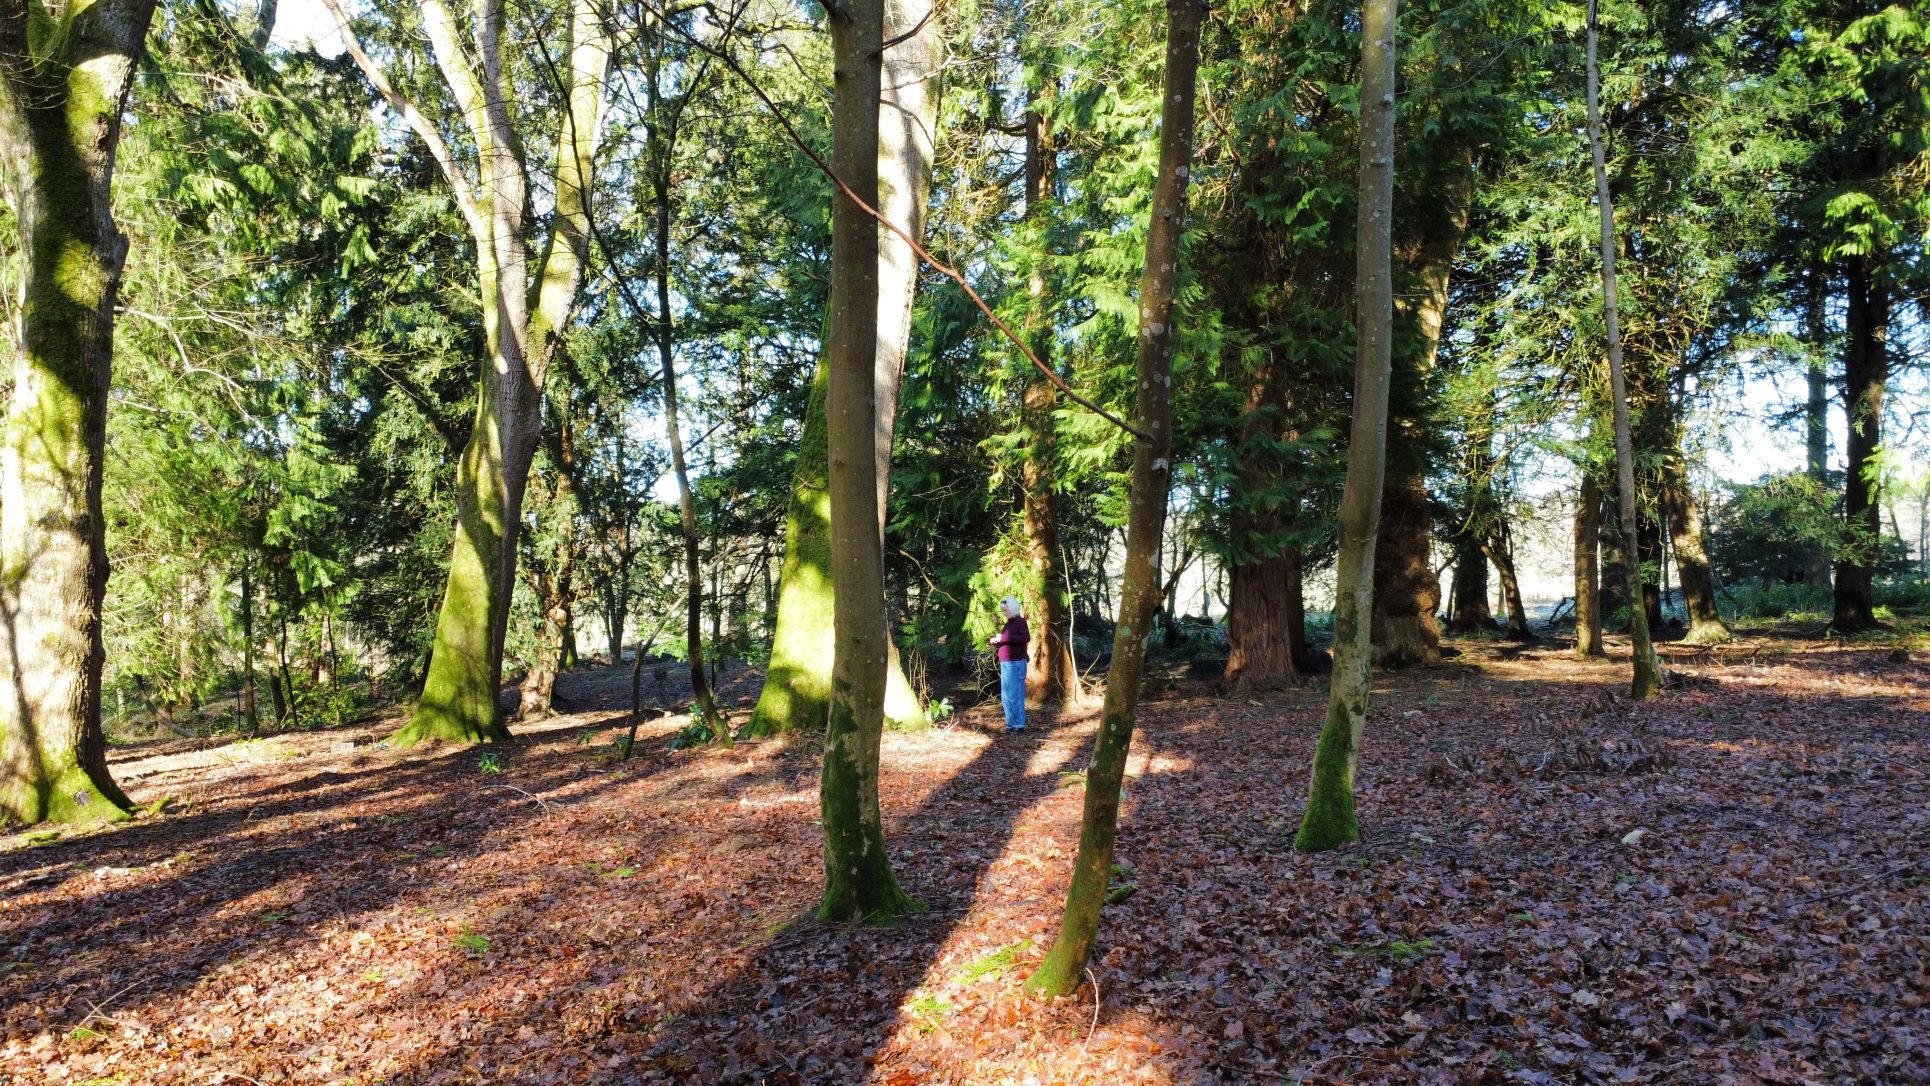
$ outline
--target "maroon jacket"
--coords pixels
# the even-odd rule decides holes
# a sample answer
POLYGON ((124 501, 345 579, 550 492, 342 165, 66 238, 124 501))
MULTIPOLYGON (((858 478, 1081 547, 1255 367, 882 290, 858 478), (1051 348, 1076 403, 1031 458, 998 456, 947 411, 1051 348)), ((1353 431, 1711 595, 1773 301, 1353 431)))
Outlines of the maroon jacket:
POLYGON ((1030 637, 1028 624, 1022 616, 1016 616, 1009 619, 1001 630, 991 641, 997 648, 997 658, 1000 663, 1026 660, 1030 637))

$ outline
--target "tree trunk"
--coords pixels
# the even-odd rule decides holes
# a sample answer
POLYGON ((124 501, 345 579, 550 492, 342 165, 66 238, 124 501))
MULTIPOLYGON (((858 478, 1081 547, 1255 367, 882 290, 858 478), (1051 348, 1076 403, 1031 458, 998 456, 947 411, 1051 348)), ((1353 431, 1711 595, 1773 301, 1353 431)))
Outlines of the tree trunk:
MULTIPOLYGON (((479 183, 472 188, 434 126, 400 95, 357 43, 348 43, 354 61, 432 149, 470 226, 476 245, 487 359, 482 367, 476 420, 456 471, 457 529, 429 669, 411 721, 391 738, 400 747, 428 740, 479 742, 508 740, 509 732, 497 709, 523 499, 540 428, 543 384, 576 302, 588 249, 591 160, 609 49, 602 22, 590 0, 573 0, 563 77, 569 103, 556 140, 553 230, 532 277, 526 231, 528 184, 522 137, 514 129, 500 44, 503 13, 501 5, 479 5, 473 43, 464 43, 446 18, 423 20, 443 76, 479 148, 479 183)), ((324 0, 345 27, 337 0, 324 0)))
POLYGON ((111 217, 111 177, 121 118, 154 7, 154 0, 98 0, 69 10, 56 32, 41 5, 11 3, 0 12, 0 161, 20 238, 19 346, 6 413, 0 484, 0 601, 9 694, 0 698, 0 817, 29 824, 45 820, 91 822, 124 819, 132 805, 108 774, 101 712, 102 606, 108 570, 101 499, 104 434, 109 397, 114 313, 128 244, 111 217))
MULTIPOLYGON (((827 471, 823 452, 827 448, 825 398, 828 370, 821 364, 814 380, 798 454, 797 472, 787 510, 784 549, 780 570, 771 654, 760 696, 745 731, 746 736, 767 737, 824 727, 830 701, 835 633, 835 600, 831 559, 832 543, 827 471)), ((904 675, 893 645, 887 682, 886 721, 894 728, 916 727, 925 722, 922 707, 904 675)))
POLYGON ((1689 622, 1685 640, 1697 644, 1714 644, 1732 640, 1733 634, 1720 615, 1713 572, 1708 557, 1700 511, 1691 490, 1678 433, 1668 456, 1662 465, 1661 497, 1673 546, 1674 557, 1689 622))
POLYGON ((1503 521, 1494 532, 1482 541, 1481 548, 1485 557, 1498 573, 1508 617, 1507 636, 1512 640, 1526 642, 1534 639, 1529 626, 1520 586, 1507 524, 1503 521))
POLYGON ((1231 566, 1227 618, 1229 654, 1224 680, 1229 689, 1243 694, 1281 686, 1318 671, 1317 662, 1306 638, 1302 552, 1290 546, 1274 557, 1231 566))
POLYGON ((244 563, 240 576, 240 617, 244 644, 241 698, 241 710, 250 736, 259 735, 260 729, 255 659, 255 635, 253 587, 250 568, 244 563))
POLYGON ((1200 27, 1206 10, 1203 0, 1169 0, 1159 160, 1152 201, 1144 271, 1139 292, 1140 316, 1137 349, 1137 437, 1131 485, 1123 605, 1116 630, 1099 731, 1086 784, 1081 834, 1059 932, 1027 987, 1049 995, 1068 995, 1083 983, 1102 908, 1109 894, 1119 797, 1132 737, 1144 663, 1147 630, 1157 599, 1155 560, 1160 544, 1171 481, 1170 450, 1172 405, 1171 372, 1176 333, 1174 324, 1180 238, 1186 215, 1186 188, 1190 174, 1200 27))
POLYGON ((1660 580, 1665 570, 1662 522, 1645 510, 1639 516, 1637 537, 1643 608, 1649 630, 1658 630, 1664 625, 1663 592, 1660 580))
POLYGON ((1847 313, 1844 355, 1846 421, 1845 540, 1835 568, 1834 614, 1831 625, 1841 633, 1877 627, 1873 597, 1874 569, 1881 542, 1880 504, 1877 492, 1877 464, 1888 365, 1887 352, 1890 294, 1868 256, 1853 256, 1847 260, 1847 313))
POLYGON ((557 675, 564 665, 574 582, 576 496, 574 488, 576 459, 574 422, 567 415, 552 421, 547 448, 555 481, 535 515, 537 522, 552 521, 553 551, 547 559, 532 553, 532 584, 541 611, 537 651, 520 687, 517 720, 539 720, 552 714, 557 675))
POLYGON ((1489 599, 1488 561, 1481 543, 1472 531, 1462 530, 1455 538, 1455 566, 1451 583, 1452 601, 1452 615, 1447 627, 1449 633, 1457 635, 1493 634, 1496 627, 1489 599))
MULTIPOLYGON (((1824 362, 1828 340, 1827 307, 1829 283, 1826 267, 1819 258, 1812 263, 1810 274, 1811 293, 1806 323, 1806 337, 1813 356, 1806 368, 1807 398, 1805 417, 1807 473, 1820 490, 1827 485, 1828 465, 1828 416, 1829 398, 1828 375, 1824 362)), ((1823 590, 1831 588, 1831 555, 1827 543, 1819 541, 1811 545, 1805 568, 1805 581, 1812 589, 1823 590)))
POLYGON ((848 0, 830 10, 834 73, 832 169, 847 187, 834 193, 831 306, 826 351, 826 409, 832 581, 836 627, 832 682, 820 791, 825 887, 818 914, 824 921, 883 921, 916 907, 898 885, 887 850, 878 803, 879 754, 889 667, 879 481, 877 373, 880 263, 878 225, 858 202, 876 207, 879 191, 879 112, 884 0, 848 0))
POLYGON ((1379 524, 1387 533, 1376 550, 1374 576, 1378 588, 1386 588, 1386 597, 1377 596, 1370 623, 1374 663, 1391 670, 1439 663, 1441 630, 1436 614, 1440 605, 1440 588, 1431 553, 1431 517, 1424 473, 1414 469, 1397 476, 1383 494, 1379 524))
MULTIPOLYGON (((1058 471, 1053 415, 1057 394, 1044 376, 1028 368, 1023 398, 1023 418, 1028 441, 1021 468, 1022 522, 1030 569, 1025 610, 1035 620, 1028 650, 1027 699, 1076 705, 1085 699, 1068 638, 1070 586, 1060 541, 1056 490, 1058 471)), ((1025 220, 1035 247, 1027 276, 1028 310, 1025 331, 1028 344, 1039 359, 1051 366, 1054 355, 1054 318, 1045 273, 1053 153, 1048 122, 1041 109, 1041 98, 1049 94, 1053 77, 1036 66, 1028 81, 1042 84, 1031 89, 1025 117, 1025 220)))
POLYGON ((1294 844, 1302 852, 1326 851, 1359 839, 1353 784, 1370 694, 1377 533, 1387 455, 1388 407, 1393 329, 1391 226, 1393 192, 1397 6, 1395 0, 1364 0, 1360 102, 1359 201, 1357 254, 1358 354, 1347 472, 1339 514, 1339 539, 1334 616, 1334 667, 1326 716, 1315 754, 1309 798, 1294 844))
POLYGON ((248 28, 252 43, 257 50, 265 50, 271 41, 277 20, 278 0, 256 0, 255 9, 248 28))
MULTIPOLYGON (((769 665, 746 735, 769 736, 824 726, 830 701, 835 622, 825 425, 827 365, 821 364, 814 380, 788 509, 769 665)), ((876 207, 887 219, 914 238, 922 238, 934 146, 937 102, 936 83, 943 42, 929 0, 894 0, 885 12, 888 40, 919 30, 886 51, 882 62, 877 163, 880 193, 876 207)), ((881 526, 885 514, 897 408, 909 343, 917 277, 916 252, 894 232, 878 224, 877 318, 878 344, 874 363, 877 505, 881 526)), ((925 725, 925 710, 906 678, 893 641, 889 650, 884 719, 896 729, 925 725)))
POLYGON ((1585 658, 1605 656, 1602 637, 1602 607, 1600 561, 1600 531, 1602 503, 1599 480, 1585 463, 1581 468, 1581 478, 1574 527, 1574 582, 1577 655, 1585 658))
POLYGON ((1589 0, 1587 23, 1587 94, 1588 124, 1601 224, 1602 281, 1617 459, 1619 516, 1627 569, 1632 649, 1631 696, 1638 700, 1652 696, 1659 688, 1660 674, 1644 609, 1632 601, 1641 601, 1637 516, 1633 446, 1619 322, 1615 260, 1616 248, 1612 198, 1608 180, 1599 105, 1598 36, 1597 0, 1589 0))
MULTIPOLYGON (((1432 521, 1426 485, 1423 426, 1417 418, 1402 418, 1390 429, 1393 485, 1383 487, 1374 575, 1372 631, 1375 664, 1391 670, 1439 663, 1441 631, 1436 616, 1440 603, 1440 590, 1431 555, 1432 521)), ((1424 387, 1435 364, 1447 306, 1453 262, 1464 239, 1472 201, 1474 172, 1470 154, 1453 155, 1454 164, 1429 205, 1417 214, 1422 223, 1418 245, 1408 263, 1420 290, 1395 300, 1402 322, 1412 320, 1420 336, 1412 365, 1417 387, 1424 387)))

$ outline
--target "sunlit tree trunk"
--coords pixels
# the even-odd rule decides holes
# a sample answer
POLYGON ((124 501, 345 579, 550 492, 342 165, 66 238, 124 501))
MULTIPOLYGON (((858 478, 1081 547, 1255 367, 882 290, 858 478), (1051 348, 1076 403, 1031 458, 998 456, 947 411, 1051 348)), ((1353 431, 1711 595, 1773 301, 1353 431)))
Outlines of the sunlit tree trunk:
POLYGON ((1180 239, 1186 218, 1186 193, 1191 170, 1200 29, 1205 12, 1204 0, 1169 0, 1158 171, 1154 182, 1145 263, 1139 291, 1136 421, 1140 434, 1134 441, 1123 596, 1094 755, 1087 775, 1081 833, 1059 932, 1027 987, 1049 995, 1068 995, 1082 985, 1111 878, 1120 793, 1135 722, 1149 626, 1158 597, 1157 562, 1171 481, 1172 368, 1180 239))
POLYGON ((832 169, 847 188, 834 192, 826 403, 831 560, 836 632, 820 792, 825 884, 818 915, 825 921, 878 921, 907 912, 915 906, 897 883, 886 847, 878 798, 879 757, 889 661, 878 472, 877 373, 880 274, 878 224, 859 202, 876 207, 879 191, 879 113, 884 12, 883 0, 846 0, 829 11, 834 63, 832 169))
POLYGON ((1854 631, 1876 627, 1873 594, 1874 569, 1881 538, 1880 506, 1876 474, 1888 364, 1887 343, 1890 303, 1889 286, 1881 280, 1880 262, 1866 256, 1851 256, 1846 263, 1847 316, 1844 349, 1846 444, 1845 516, 1846 540, 1835 567, 1834 613, 1831 626, 1840 631, 1854 631))
POLYGON ((1308 802, 1294 845, 1301 852, 1325 851, 1359 839, 1353 784, 1371 687, 1375 550, 1385 468, 1393 324, 1391 229, 1393 191, 1397 5, 1394 0, 1364 0, 1360 97, 1359 202, 1356 288, 1358 293, 1356 378, 1347 472, 1339 514, 1339 539, 1334 616, 1334 667, 1326 716, 1316 749, 1308 802))
MULTIPOLYGON (((831 698, 834 615, 825 420, 826 365, 820 364, 811 390, 786 522, 770 662, 746 735, 767 736, 823 727, 831 698)), ((919 31, 885 51, 881 79, 878 152, 879 212, 913 238, 922 238, 934 146, 942 36, 928 0, 900 0, 887 5, 886 40, 919 31)), ((886 508, 897 407, 908 350, 917 277, 917 255, 894 231, 879 226, 878 347, 875 369, 878 507, 881 520, 886 508)), ((889 646, 885 714, 893 728, 924 725, 925 712, 904 673, 894 643, 889 646)))
MULTIPOLYGON (((421 0, 421 24, 449 97, 475 145, 475 181, 464 172, 439 128, 393 86, 350 31, 346 36, 349 54, 386 101, 426 145, 452 190, 475 242, 487 356, 482 367, 475 426, 458 462, 456 477, 457 529, 424 688, 411 720, 392 738, 400 746, 427 740, 494 741, 509 738, 497 707, 523 497, 541 423, 541 400, 545 377, 574 309, 587 255, 592 156, 609 46, 603 23, 591 0, 572 0, 567 50, 557 63, 567 100, 554 147, 553 222, 532 273, 527 204, 530 186, 522 136, 517 129, 502 44, 505 14, 501 0, 478 0, 466 37, 442 0, 421 0)), ((340 25, 350 26, 338 0, 323 0, 340 25)))
POLYGON ((0 458, 0 672, 7 684, 0 702, 0 821, 104 821, 125 818, 131 804, 108 774, 101 715, 102 605, 108 570, 101 499, 102 465, 113 346, 114 313, 128 244, 112 218, 111 182, 123 111, 154 7, 154 0, 99 0, 64 6, 57 31, 41 4, 0 4, 0 167, 20 234, 20 290, 13 371, 0 458))
POLYGON ((1576 634, 1576 654, 1583 657, 1599 657, 1605 655, 1602 639, 1602 608, 1600 558, 1601 493, 1597 477, 1583 464, 1574 524, 1574 582, 1576 634))
POLYGON ((1634 454, 1619 321, 1615 260, 1616 248, 1612 199, 1608 180, 1599 106, 1598 36, 1597 0, 1589 0, 1587 26, 1587 93, 1588 123, 1601 225, 1602 278, 1618 474, 1618 509, 1627 571, 1632 651, 1631 695, 1638 700, 1654 695, 1659 687, 1659 667, 1650 637, 1649 623, 1642 600, 1637 523, 1634 454))

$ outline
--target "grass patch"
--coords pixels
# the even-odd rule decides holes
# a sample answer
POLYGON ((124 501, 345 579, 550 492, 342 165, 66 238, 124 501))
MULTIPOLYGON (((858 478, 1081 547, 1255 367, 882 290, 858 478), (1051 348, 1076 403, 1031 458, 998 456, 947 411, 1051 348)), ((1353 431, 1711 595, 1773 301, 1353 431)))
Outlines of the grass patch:
POLYGON ((1335 950, 1343 955, 1362 957, 1386 957, 1398 962, 1411 962, 1424 957, 1436 949, 1436 942, 1431 937, 1417 940, 1397 940, 1381 943, 1359 944, 1338 944, 1335 950))
POLYGON ((1032 940, 1028 938, 1017 943, 983 955, 962 967, 954 976, 954 981, 960 984, 971 984, 990 976, 1001 974, 1013 968, 1020 957, 1032 947, 1032 940))

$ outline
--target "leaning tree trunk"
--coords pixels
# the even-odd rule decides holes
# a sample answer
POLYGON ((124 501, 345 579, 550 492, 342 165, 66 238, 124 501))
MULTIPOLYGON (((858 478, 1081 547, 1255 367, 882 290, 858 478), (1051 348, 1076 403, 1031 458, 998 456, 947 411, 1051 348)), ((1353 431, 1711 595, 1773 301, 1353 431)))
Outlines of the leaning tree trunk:
POLYGON ((112 219, 111 178, 123 113, 155 0, 98 0, 75 11, 54 32, 38 4, 11 3, 0 9, 0 159, 21 242, 18 346, 0 456, 0 612, 8 693, 0 698, 0 820, 118 821, 132 805, 108 774, 101 714, 102 606, 108 570, 101 499, 105 423, 109 397, 114 312, 128 244, 112 219))
MULTIPOLYGON (((769 666, 746 735, 769 736, 824 726, 830 701, 835 631, 824 407, 827 368, 820 364, 810 397, 787 516, 769 666)), ((912 237, 921 239, 929 190, 937 110, 936 77, 942 40, 929 0, 897 0, 885 13, 888 40, 911 34, 885 51, 881 79, 878 158, 880 197, 877 207, 887 220, 912 237)), ((885 512, 898 401, 909 345, 917 276, 917 254, 895 231, 879 225, 878 348, 875 364, 878 506, 881 523, 885 512)), ((897 728, 922 727, 927 718, 917 695, 905 677, 894 641, 890 646, 884 719, 897 728)))
POLYGON ((832 579, 836 625, 832 684, 820 789, 825 885, 818 916, 825 921, 878 921, 902 914, 916 906, 897 883, 886 846, 878 800, 879 757, 888 671, 888 643, 878 471, 877 374, 880 257, 878 225, 865 208, 876 207, 879 191, 879 101, 882 90, 883 0, 847 0, 829 11, 834 61, 833 144, 830 166, 842 183, 834 194, 826 406, 832 579))
POLYGON ((1170 451, 1172 404, 1171 374, 1176 334, 1174 323, 1180 240, 1186 214, 1186 192, 1191 166, 1200 28, 1205 12, 1205 0, 1169 0, 1158 173, 1154 183, 1145 265, 1139 292, 1140 314, 1137 348, 1137 427, 1131 484, 1123 597, 1093 759, 1087 775, 1081 834, 1059 932, 1027 987, 1047 995, 1068 995, 1082 985, 1111 876, 1120 792, 1130 747, 1142 677, 1148 627, 1158 600, 1157 563, 1171 480, 1170 451))
POLYGON ((1325 851, 1359 839, 1353 784, 1371 687, 1371 617, 1373 613, 1375 550, 1385 468, 1393 322, 1391 235, 1394 154, 1396 1, 1364 0, 1360 101, 1359 200, 1357 259, 1358 321, 1356 383, 1347 472, 1339 514, 1339 542, 1334 615, 1334 668, 1325 722, 1316 748, 1309 799, 1294 844, 1302 852, 1325 851))
POLYGON ((1675 562, 1689 620, 1686 641, 1697 644, 1715 644, 1731 640, 1733 635, 1719 613, 1713 570, 1708 556, 1700 510, 1691 490, 1685 461, 1681 453, 1679 426, 1667 456, 1660 467, 1660 497, 1673 547, 1675 562))
POLYGON ((1871 266, 1876 263, 1866 256, 1852 256, 1847 263, 1847 312, 1844 357, 1846 422, 1845 541, 1835 568, 1834 613, 1831 626, 1840 631, 1857 631, 1877 626, 1873 596, 1874 568, 1881 541, 1880 503, 1877 492, 1877 461, 1887 373, 1886 341, 1890 305, 1889 290, 1871 266))
POLYGON ((561 523, 553 555, 546 560, 532 558, 540 564, 534 585, 541 612, 536 654, 520 686, 517 719, 527 721, 545 718, 552 713, 557 678, 566 661, 574 580, 575 537, 575 494, 570 462, 572 437, 567 420, 559 425, 552 448, 556 461, 556 483, 541 514, 561 523))
POLYGON ((1605 656, 1602 639, 1602 606, 1600 564, 1600 525, 1602 504, 1599 481, 1587 465, 1583 465, 1574 524, 1574 580, 1576 636, 1576 654, 1584 658, 1605 656))
POLYGON ((1482 540, 1481 547, 1483 554, 1498 574, 1508 617, 1507 636, 1514 641, 1529 641, 1534 639, 1529 627, 1524 601, 1520 587, 1509 530, 1504 522, 1492 533, 1482 540))
POLYGON ((1612 199, 1606 168, 1606 154, 1601 129, 1599 96, 1597 0, 1589 0, 1587 23, 1587 95, 1588 125, 1600 216, 1604 307, 1617 457, 1618 505, 1630 605, 1630 630, 1632 645, 1632 696, 1639 701, 1658 692, 1660 676, 1644 606, 1640 571, 1633 445, 1619 321, 1615 260, 1616 248, 1612 199))

